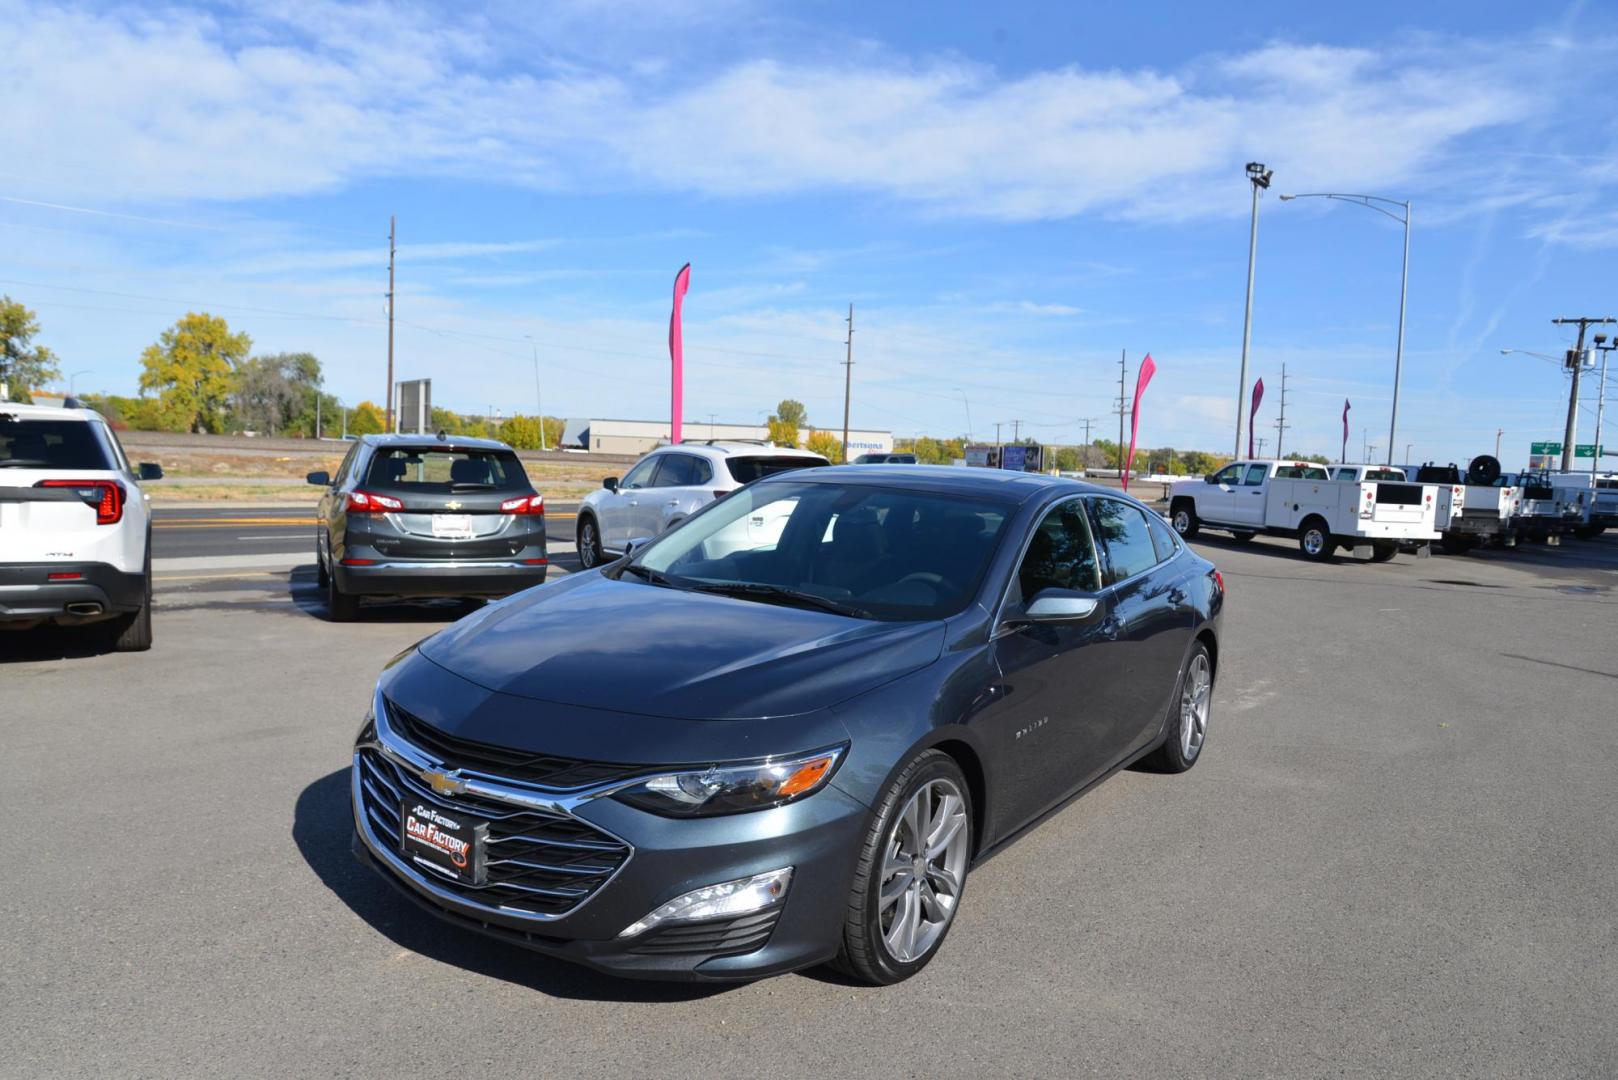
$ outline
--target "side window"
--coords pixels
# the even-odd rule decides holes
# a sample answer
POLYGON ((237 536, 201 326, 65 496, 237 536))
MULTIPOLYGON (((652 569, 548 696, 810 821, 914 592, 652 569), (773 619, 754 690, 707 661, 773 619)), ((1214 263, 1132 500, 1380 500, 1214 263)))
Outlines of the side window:
POLYGON ((655 480, 651 486, 662 488, 667 487, 689 487, 698 483, 695 466, 699 464, 699 460, 687 454, 670 453, 662 456, 660 465, 655 480))
POLYGON ((663 457, 659 455, 646 458, 634 466, 619 484, 620 490, 629 490, 653 486, 653 475, 663 457))
POLYGON ((1048 512, 1035 531, 1018 572, 1019 601, 1025 602, 1043 589, 1052 587, 1082 591, 1097 591, 1100 587, 1099 566, 1094 542, 1081 500, 1073 499, 1056 506, 1048 512))
POLYGON ((1355 479, 1354 470, 1350 468, 1337 469, 1334 475, 1333 479, 1339 481, 1351 481, 1355 479))
POLYGON ((708 460, 701 458, 692 458, 694 472, 694 476, 691 482, 694 485, 702 486, 711 484, 714 477, 713 465, 708 460))
POLYGON ((1097 532, 1108 557, 1107 585, 1113 584, 1156 566, 1158 559, 1144 513, 1135 507, 1116 499, 1097 498, 1092 501, 1092 512, 1095 518, 1097 532))
POLYGON ((1248 466, 1243 484, 1247 486, 1259 486, 1264 483, 1268 469, 1268 465, 1258 464, 1248 466))
POLYGON ((336 471, 333 481, 334 486, 341 486, 348 479, 360 448, 360 444, 354 443, 349 449, 336 471))
POLYGON ((1239 483, 1242 469, 1241 465, 1234 464, 1224 468, 1214 475, 1217 483, 1234 485, 1239 483))
POLYGON ((1158 561, 1163 562, 1174 556, 1180 545, 1175 533, 1159 515, 1153 513, 1147 515, 1149 530, 1158 561))

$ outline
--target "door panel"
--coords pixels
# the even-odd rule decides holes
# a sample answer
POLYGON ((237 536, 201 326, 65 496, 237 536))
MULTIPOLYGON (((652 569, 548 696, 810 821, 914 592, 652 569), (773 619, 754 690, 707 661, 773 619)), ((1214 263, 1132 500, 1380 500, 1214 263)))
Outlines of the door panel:
POLYGON ((1246 467, 1241 486, 1233 489, 1229 521, 1234 524, 1252 525, 1255 529, 1263 526, 1267 489, 1265 483, 1269 469, 1268 465, 1257 464, 1246 467))
POLYGON ((1215 483, 1206 485, 1205 491, 1196 495, 1197 515, 1205 520, 1224 522, 1229 520, 1242 475, 1242 465, 1230 465, 1215 474, 1215 483))
POLYGON ((658 456, 650 456, 637 463, 623 478, 616 493, 610 493, 600 502, 602 539, 605 547, 620 552, 630 537, 650 534, 633 532, 640 523, 637 519, 641 506, 655 494, 651 487, 659 461, 658 456))

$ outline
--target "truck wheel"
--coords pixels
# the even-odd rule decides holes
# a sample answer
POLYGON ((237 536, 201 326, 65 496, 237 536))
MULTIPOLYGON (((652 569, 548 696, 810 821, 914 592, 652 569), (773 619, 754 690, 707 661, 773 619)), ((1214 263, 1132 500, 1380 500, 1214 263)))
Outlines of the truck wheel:
POLYGON ((1477 541, 1471 537, 1445 533, 1441 539, 1441 547, 1446 554, 1455 555, 1467 554, 1477 546, 1477 541))
POLYGON ((1191 540, 1198 534, 1200 527, 1200 521, 1195 512, 1194 503, 1189 500, 1182 499, 1175 502, 1171 509, 1171 523, 1176 532, 1185 540, 1191 540))
POLYGON ((1397 544, 1389 543, 1373 544, 1373 553, 1370 561, 1376 563, 1387 562, 1394 558, 1398 550, 1397 544))
POLYGON ((1239 543, 1246 543, 1252 541, 1255 537, 1257 533, 1250 531, 1238 531, 1232 533, 1232 538, 1239 543))
POLYGON ((1604 526, 1598 525, 1587 525, 1577 528, 1574 534, 1578 539, 1585 540, 1592 540, 1598 538, 1604 531, 1604 526))
POLYGON ((1331 559, 1337 546, 1331 537, 1327 523, 1319 517, 1312 517, 1305 520, 1300 527, 1299 534, 1300 550, 1305 557, 1314 561, 1324 562, 1331 559))

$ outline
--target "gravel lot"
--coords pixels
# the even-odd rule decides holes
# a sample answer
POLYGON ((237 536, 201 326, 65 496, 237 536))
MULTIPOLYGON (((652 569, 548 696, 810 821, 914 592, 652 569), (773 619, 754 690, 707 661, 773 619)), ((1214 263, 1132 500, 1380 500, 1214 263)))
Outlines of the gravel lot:
POLYGON ((160 585, 155 650, 142 656, 61 655, 72 639, 0 640, 0 735, 4 745, 0 970, 0 1073, 15 1076, 425 1075, 1208 1076, 1611 1076, 1618 1072, 1618 883, 1613 822, 1618 816, 1618 537, 1473 557, 1312 566, 1281 541, 1198 544, 1225 572, 1230 596, 1209 750, 1187 776, 1120 773, 979 870, 943 955, 918 979, 873 991, 816 971, 728 989, 620 982, 468 936, 419 913, 350 858, 345 774, 349 747, 380 664, 458 613, 453 605, 380 608, 352 627, 324 623, 311 572, 169 576, 160 585))

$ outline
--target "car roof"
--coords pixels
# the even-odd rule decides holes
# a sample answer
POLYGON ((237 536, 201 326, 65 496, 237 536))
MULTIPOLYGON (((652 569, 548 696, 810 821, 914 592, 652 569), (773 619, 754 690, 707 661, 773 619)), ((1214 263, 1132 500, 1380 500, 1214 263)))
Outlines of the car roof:
POLYGON ((450 448, 499 450, 509 451, 513 448, 501 441, 470 436, 406 434, 366 434, 358 440, 365 445, 380 448, 450 448))
POLYGON ((719 456, 741 455, 754 456, 802 457, 824 460, 822 456, 806 449, 775 446, 771 444, 717 440, 713 441, 704 440, 661 445, 649 451, 647 455, 678 451, 682 452, 707 451, 719 456))
POLYGON ((1064 477, 977 467, 930 465, 898 465, 872 464, 863 466, 847 465, 777 474, 756 482, 761 484, 782 482, 835 483, 904 487, 943 493, 969 494, 1018 503, 1045 492, 1058 491, 1076 494, 1104 494, 1139 501, 1121 491, 1064 477))
POLYGON ((5 401, 0 401, 0 413, 16 416, 20 419, 63 419, 87 422, 105 422, 105 418, 97 411, 87 408, 73 408, 50 405, 27 404, 5 401))

